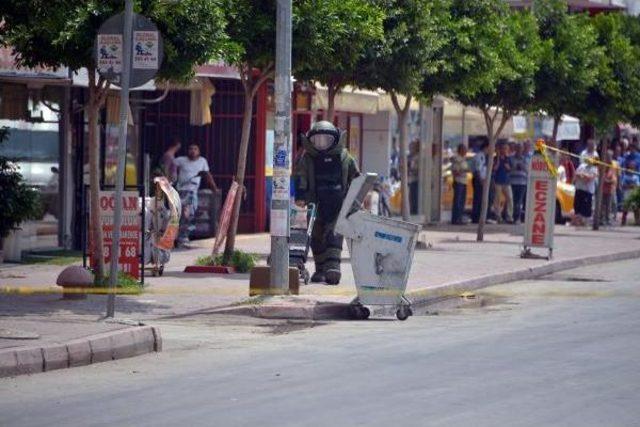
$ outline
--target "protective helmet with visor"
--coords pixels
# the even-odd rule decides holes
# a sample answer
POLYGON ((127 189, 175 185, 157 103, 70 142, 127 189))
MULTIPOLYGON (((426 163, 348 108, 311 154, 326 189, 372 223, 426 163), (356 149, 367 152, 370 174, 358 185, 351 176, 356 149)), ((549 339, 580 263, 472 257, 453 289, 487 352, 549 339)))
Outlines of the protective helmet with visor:
POLYGON ((315 149, 319 151, 326 151, 334 147, 339 142, 340 136, 339 130, 332 124, 326 121, 321 121, 314 124, 314 125, 309 132, 307 137, 315 149))

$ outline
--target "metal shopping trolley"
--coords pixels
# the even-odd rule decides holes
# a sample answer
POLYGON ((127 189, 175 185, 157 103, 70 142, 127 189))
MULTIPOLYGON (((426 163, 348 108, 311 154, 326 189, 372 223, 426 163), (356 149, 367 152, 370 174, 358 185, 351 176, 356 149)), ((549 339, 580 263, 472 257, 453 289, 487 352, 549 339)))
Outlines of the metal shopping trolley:
POLYGON ((357 297, 352 303, 352 314, 359 319, 369 318, 370 312, 366 306, 370 305, 393 306, 396 310, 396 315, 399 320, 405 320, 412 315, 411 303, 404 295, 417 239, 421 226, 416 224, 373 215, 363 209, 363 202, 367 194, 377 181, 377 174, 366 174, 357 178, 352 182, 340 212, 335 230, 347 239, 357 291, 357 297))
POLYGON ((289 266, 298 268, 300 272, 300 277, 306 286, 310 280, 310 273, 306 268, 306 264, 308 257, 312 232, 316 217, 317 211, 315 204, 311 203, 303 207, 299 207, 294 204, 291 205, 290 224, 290 235, 288 244, 289 256, 289 266))

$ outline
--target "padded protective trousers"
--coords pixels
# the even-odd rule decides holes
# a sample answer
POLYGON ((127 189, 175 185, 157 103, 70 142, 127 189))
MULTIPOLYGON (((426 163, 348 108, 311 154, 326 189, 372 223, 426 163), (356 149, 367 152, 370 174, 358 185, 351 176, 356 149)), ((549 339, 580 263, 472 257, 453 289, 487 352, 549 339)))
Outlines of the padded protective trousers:
POLYGON ((335 270, 340 271, 341 256, 343 244, 343 236, 334 232, 335 222, 328 224, 324 222, 321 218, 317 218, 312 231, 311 241, 310 245, 313 253, 316 272, 326 272, 329 270, 335 270))

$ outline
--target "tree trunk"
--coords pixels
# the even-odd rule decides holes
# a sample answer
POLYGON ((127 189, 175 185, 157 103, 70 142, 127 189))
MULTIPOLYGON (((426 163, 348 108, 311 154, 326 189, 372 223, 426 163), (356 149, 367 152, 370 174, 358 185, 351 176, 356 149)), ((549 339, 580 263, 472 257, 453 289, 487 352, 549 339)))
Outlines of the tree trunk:
POLYGON ((229 262, 235 249, 235 243, 242 199, 245 191, 244 184, 247 158, 253 112, 253 88, 249 83, 245 87, 244 112, 243 116, 241 138, 238 156, 237 170, 235 180, 238 184, 238 191, 235 198, 230 225, 227 235, 223 257, 223 264, 228 265, 229 262))
POLYGON ((334 122, 335 112, 335 98, 339 91, 338 86, 332 83, 328 83, 328 104, 327 109, 326 120, 332 123, 334 122))
MULTIPOLYGON (((553 147, 556 148, 558 147, 557 140, 558 131, 561 120, 561 117, 554 117, 553 129, 552 134, 552 138, 551 142, 553 147)), ((554 152, 554 157, 556 153, 558 152, 554 152)))
POLYGON ((400 171, 401 187, 401 213, 403 221, 409 221, 410 217, 410 206, 409 201, 410 199, 408 181, 408 169, 407 146, 407 125, 408 113, 411 101, 411 96, 407 96, 404 106, 402 108, 399 104, 396 93, 392 92, 391 97, 398 116, 399 140, 400 171))
POLYGON ((494 161, 496 142, 510 116, 504 112, 498 129, 494 131, 494 124, 497 113, 492 117, 491 117, 487 108, 483 112, 487 128, 487 132, 489 140, 489 148, 487 164, 487 170, 485 178, 483 182, 481 206, 480 219, 479 217, 477 232, 477 241, 480 242, 484 241, 484 230, 486 222, 489 205, 489 197, 491 180, 494 161))
MULTIPOLYGON (((599 229, 601 219, 602 211, 603 194, 604 176, 606 172, 606 167, 599 164, 598 169, 598 184, 596 190, 596 196, 594 213, 593 218, 593 224, 592 229, 597 232, 599 229)), ((608 139, 605 138, 603 142, 602 149, 602 155, 601 157, 603 161, 608 150, 608 139)))
POLYGON ((96 262, 94 274, 98 282, 104 278, 105 265, 104 261, 103 240, 102 228, 100 223, 99 208, 100 174, 100 143, 98 125, 98 117, 100 109, 100 99, 101 95, 95 80, 95 70, 92 67, 88 68, 89 82, 89 103, 87 112, 88 116, 88 131, 90 190, 90 233, 92 245, 91 250, 92 257, 96 262))

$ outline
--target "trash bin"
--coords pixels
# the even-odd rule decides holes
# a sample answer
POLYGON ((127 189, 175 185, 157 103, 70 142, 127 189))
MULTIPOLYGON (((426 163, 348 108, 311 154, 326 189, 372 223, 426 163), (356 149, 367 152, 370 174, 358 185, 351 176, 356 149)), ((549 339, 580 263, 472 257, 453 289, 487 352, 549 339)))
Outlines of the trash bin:
POLYGON ((363 209, 363 201, 377 180, 377 174, 366 174, 355 179, 351 185, 340 212, 335 230, 346 238, 351 256, 351 265, 353 270, 358 296, 352 303, 353 314, 356 318, 365 319, 369 317, 370 312, 366 305, 394 306, 396 310, 396 315, 399 320, 405 320, 412 315, 411 303, 404 295, 418 235, 422 227, 419 225, 384 217, 374 216, 363 209))

